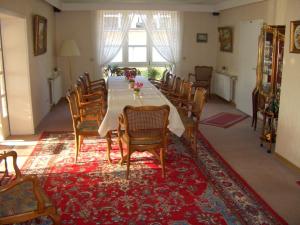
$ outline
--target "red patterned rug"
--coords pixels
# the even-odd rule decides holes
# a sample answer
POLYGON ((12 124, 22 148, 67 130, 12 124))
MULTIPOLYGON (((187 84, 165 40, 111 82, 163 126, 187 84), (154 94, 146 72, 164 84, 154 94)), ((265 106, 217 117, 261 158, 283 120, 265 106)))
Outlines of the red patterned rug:
POLYGON ((171 225, 206 224, 261 224, 266 225, 287 223, 280 217, 266 204, 218 154, 200 133, 199 135, 198 146, 198 157, 195 161, 189 154, 189 150, 180 139, 172 135, 166 156, 166 179, 161 178, 161 170, 157 163, 151 155, 146 153, 134 153, 130 171, 130 180, 125 179, 126 165, 122 166, 117 163, 120 158, 118 147, 114 142, 112 154, 113 164, 109 164, 106 160, 106 142, 102 139, 89 139, 85 141, 79 156, 79 162, 74 164, 74 137, 72 133, 44 133, 32 154, 22 169, 25 174, 38 174, 44 188, 57 207, 64 224, 129 224, 133 225, 146 224, 158 225, 162 224, 171 225))
POLYGON ((223 128, 227 128, 247 118, 249 116, 245 115, 234 114, 230 113, 222 112, 210 117, 205 119, 200 122, 201 124, 210 125, 223 128))

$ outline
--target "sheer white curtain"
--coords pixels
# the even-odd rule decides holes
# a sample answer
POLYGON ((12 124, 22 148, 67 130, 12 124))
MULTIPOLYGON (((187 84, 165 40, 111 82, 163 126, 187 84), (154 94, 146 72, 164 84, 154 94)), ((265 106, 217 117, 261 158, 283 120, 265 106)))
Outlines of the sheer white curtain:
POLYGON ((125 38, 129 30, 132 19, 132 11, 122 11, 108 10, 102 11, 96 11, 96 19, 95 17, 96 25, 96 50, 97 68, 96 72, 99 73, 103 66, 107 64, 115 57, 122 46, 125 38))
POLYGON ((175 67, 173 72, 178 73, 179 71, 181 55, 182 32, 181 23, 181 16, 180 12, 174 11, 139 11, 140 14, 148 34, 152 42, 154 47, 161 55, 164 58, 171 64, 175 67))

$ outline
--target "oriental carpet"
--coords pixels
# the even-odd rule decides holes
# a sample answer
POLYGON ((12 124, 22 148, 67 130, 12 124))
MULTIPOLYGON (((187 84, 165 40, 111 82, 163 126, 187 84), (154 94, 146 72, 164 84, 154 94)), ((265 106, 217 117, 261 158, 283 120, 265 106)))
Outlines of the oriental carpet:
POLYGON ((56 206, 64 224, 129 224, 134 225, 145 224, 158 225, 162 224, 171 225, 206 224, 212 225, 233 224, 286 224, 286 222, 273 211, 243 180, 221 157, 199 132, 197 159, 192 158, 189 149, 178 137, 171 135, 166 158, 166 178, 162 179, 160 166, 153 156, 147 153, 133 153, 130 171, 130 180, 125 179, 126 166, 119 165, 120 155, 117 145, 114 141, 111 156, 113 163, 109 164, 106 159, 106 143, 104 139, 86 139, 79 154, 78 164, 74 164, 74 134, 66 132, 59 132, 55 133, 43 133, 33 152, 22 168, 23 173, 38 175, 45 190, 56 206))

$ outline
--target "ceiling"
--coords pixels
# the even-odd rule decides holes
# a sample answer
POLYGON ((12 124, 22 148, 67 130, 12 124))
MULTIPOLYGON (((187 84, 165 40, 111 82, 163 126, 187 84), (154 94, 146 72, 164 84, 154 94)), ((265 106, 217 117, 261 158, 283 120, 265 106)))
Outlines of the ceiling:
POLYGON ((265 0, 44 0, 63 11, 89 10, 105 9, 126 10, 170 10, 189 11, 212 12, 217 12, 221 10, 227 9, 240 6, 257 2, 263 1, 265 0))
POLYGON ((61 2, 66 3, 147 3, 166 4, 209 4, 215 4, 227 1, 229 0, 61 0, 61 2))

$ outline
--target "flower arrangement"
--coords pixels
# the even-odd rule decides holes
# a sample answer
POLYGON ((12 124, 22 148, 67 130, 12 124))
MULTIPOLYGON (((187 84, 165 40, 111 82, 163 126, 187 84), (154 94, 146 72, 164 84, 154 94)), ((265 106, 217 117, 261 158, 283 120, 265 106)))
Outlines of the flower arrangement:
POLYGON ((139 82, 136 82, 134 85, 134 90, 135 94, 139 94, 140 90, 143 86, 143 83, 139 82))
POLYGON ((135 76, 134 72, 129 70, 126 70, 124 74, 124 75, 126 78, 126 79, 130 81, 130 80, 134 80, 135 76))

